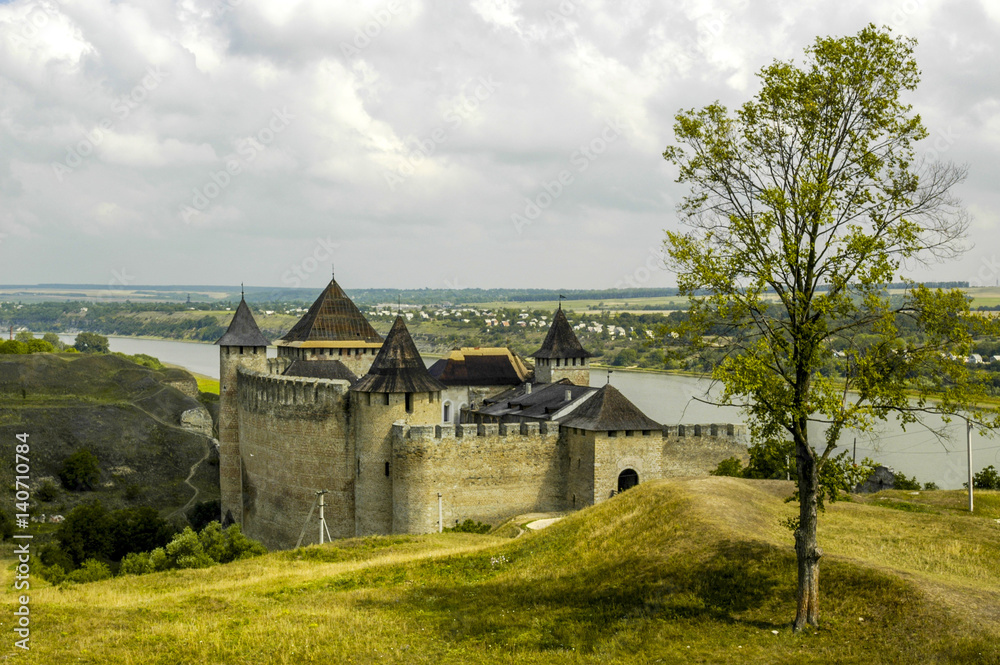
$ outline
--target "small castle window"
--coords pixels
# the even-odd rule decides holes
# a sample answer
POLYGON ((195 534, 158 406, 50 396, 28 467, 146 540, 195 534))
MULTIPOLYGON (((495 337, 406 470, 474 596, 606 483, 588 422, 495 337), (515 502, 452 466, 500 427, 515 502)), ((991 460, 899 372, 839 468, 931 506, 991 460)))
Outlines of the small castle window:
POLYGON ((610 438, 614 438, 617 436, 617 432, 615 431, 609 431, 608 430, 607 435, 610 438))
POLYGON ((626 430, 625 433, 626 437, 631 437, 634 435, 634 431, 628 430, 626 430))
POLYGON ((443 409, 443 421, 447 423, 451 420, 451 402, 445 402, 443 409))
POLYGON ((390 397, 389 393, 383 393, 383 404, 387 406, 389 405, 390 401, 390 397))
POLYGON ((385 476, 388 477, 390 476, 390 464, 388 461, 384 463, 385 476))
POLYGON ((651 431, 649 430, 643 430, 642 432, 642 436, 647 437, 651 436, 651 431))
POLYGON ((405 393, 405 409, 407 413, 413 413, 413 397, 412 393, 405 393))

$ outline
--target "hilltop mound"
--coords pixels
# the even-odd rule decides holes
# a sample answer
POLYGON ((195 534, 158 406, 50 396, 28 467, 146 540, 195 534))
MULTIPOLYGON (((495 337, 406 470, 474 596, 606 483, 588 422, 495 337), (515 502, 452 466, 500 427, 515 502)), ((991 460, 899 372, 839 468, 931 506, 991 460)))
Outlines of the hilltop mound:
POLYGON ((819 535, 828 554, 822 565, 823 625, 818 631, 793 636, 795 569, 790 533, 777 522, 795 512, 783 499, 791 491, 788 483, 715 478, 645 483, 597 506, 575 513, 546 529, 513 540, 467 534, 362 538, 285 552, 214 568, 121 579, 63 590, 35 589, 32 601, 46 608, 33 625, 44 636, 25 662, 136 662, 375 663, 652 663, 656 662, 811 663, 1000 663, 997 624, 980 622, 976 613, 939 601, 935 589, 961 590, 975 584, 985 595, 998 595, 996 526, 991 519, 910 513, 854 504, 838 504, 823 515, 830 527, 819 535), (956 528, 947 545, 932 538, 910 544, 915 555, 895 562, 881 553, 920 526, 927 533, 956 528), (951 549, 980 547, 981 558, 959 563, 948 556, 951 549), (867 539, 863 557, 852 552, 859 533, 867 539), (847 537, 837 531, 850 523, 847 537))
MULTIPOLYGON (((212 416, 191 393, 197 394, 196 381, 190 374, 174 369, 153 371, 114 355, 33 354, 0 356, 0 437, 11 442, 16 434, 27 432, 31 446, 31 471, 33 487, 37 488, 47 479, 59 486, 57 477, 65 458, 84 447, 96 455, 102 471, 96 492, 60 492, 55 500, 38 505, 39 512, 48 514, 65 513, 80 502, 99 497, 110 508, 138 504, 153 505, 167 514, 187 505, 197 491, 200 502, 218 497, 217 453, 211 437, 212 416)), ((4 466, 3 479, 7 480, 13 470, 4 466)))

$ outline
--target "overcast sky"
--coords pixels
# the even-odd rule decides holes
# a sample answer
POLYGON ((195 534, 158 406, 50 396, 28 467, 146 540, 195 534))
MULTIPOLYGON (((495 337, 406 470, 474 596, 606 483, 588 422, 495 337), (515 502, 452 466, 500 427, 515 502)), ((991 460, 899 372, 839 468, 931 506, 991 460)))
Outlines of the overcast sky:
POLYGON ((94 0, 0 1, 0 283, 227 284, 321 287, 329 278, 331 261, 344 288, 495 287, 595 288, 674 285, 674 276, 656 267, 664 229, 677 228, 676 202, 683 192, 660 153, 670 143, 675 112, 719 100, 733 107, 756 93, 756 72, 773 59, 798 58, 817 35, 853 35, 870 21, 916 38, 923 81, 911 100, 931 133, 924 150, 970 166, 970 177, 958 192, 975 217, 970 240, 977 246, 960 261, 916 271, 916 278, 997 282, 1000 134, 997 46, 1000 42, 1000 4, 987 0, 921 0, 601 2, 597 1, 353 2, 270 0, 197 0, 125 2, 94 0))

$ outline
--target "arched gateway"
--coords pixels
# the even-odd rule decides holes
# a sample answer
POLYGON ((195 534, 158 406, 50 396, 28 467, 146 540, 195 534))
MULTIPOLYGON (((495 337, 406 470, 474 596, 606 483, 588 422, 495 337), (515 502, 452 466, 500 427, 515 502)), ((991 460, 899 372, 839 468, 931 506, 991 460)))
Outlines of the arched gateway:
POLYGON ((639 478, 637 472, 632 469, 626 469, 621 472, 618 478, 618 492, 624 491, 638 484, 639 482, 639 478))

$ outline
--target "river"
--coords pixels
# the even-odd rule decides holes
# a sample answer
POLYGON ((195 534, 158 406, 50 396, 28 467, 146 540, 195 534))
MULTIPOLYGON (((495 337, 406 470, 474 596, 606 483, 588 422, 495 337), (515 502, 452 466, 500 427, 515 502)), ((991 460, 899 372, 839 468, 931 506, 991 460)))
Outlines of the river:
MULTIPOLYGON (((887 423, 872 433, 845 432, 841 438, 845 449, 852 453, 855 436, 857 440, 857 459, 872 458, 922 482, 933 481, 943 489, 960 489, 967 478, 966 432, 964 422, 958 421, 946 426, 946 437, 940 440, 921 425, 910 425, 904 430, 895 422, 887 423)), ((743 422, 743 418, 736 407, 718 407, 698 401, 710 384, 704 378, 615 370, 610 374, 610 382, 651 418, 665 424, 679 424, 743 422)), ((144 353, 158 358, 163 362, 184 367, 194 372, 216 378, 220 377, 218 347, 211 344, 119 337, 109 337, 111 350, 129 354, 144 353)), ((973 433, 974 471, 989 465, 1000 467, 1000 438, 986 438, 973 433)), ((591 383, 597 387, 608 382, 607 370, 593 370, 591 383)), ((813 440, 820 440, 822 429, 817 425, 811 433, 813 440)), ((63 340, 72 344, 73 335, 60 335, 63 340)), ((271 346, 267 355, 272 358, 277 351, 271 346)), ((944 426, 938 418, 936 427, 944 426)), ((427 359, 428 365, 437 359, 427 359)))

